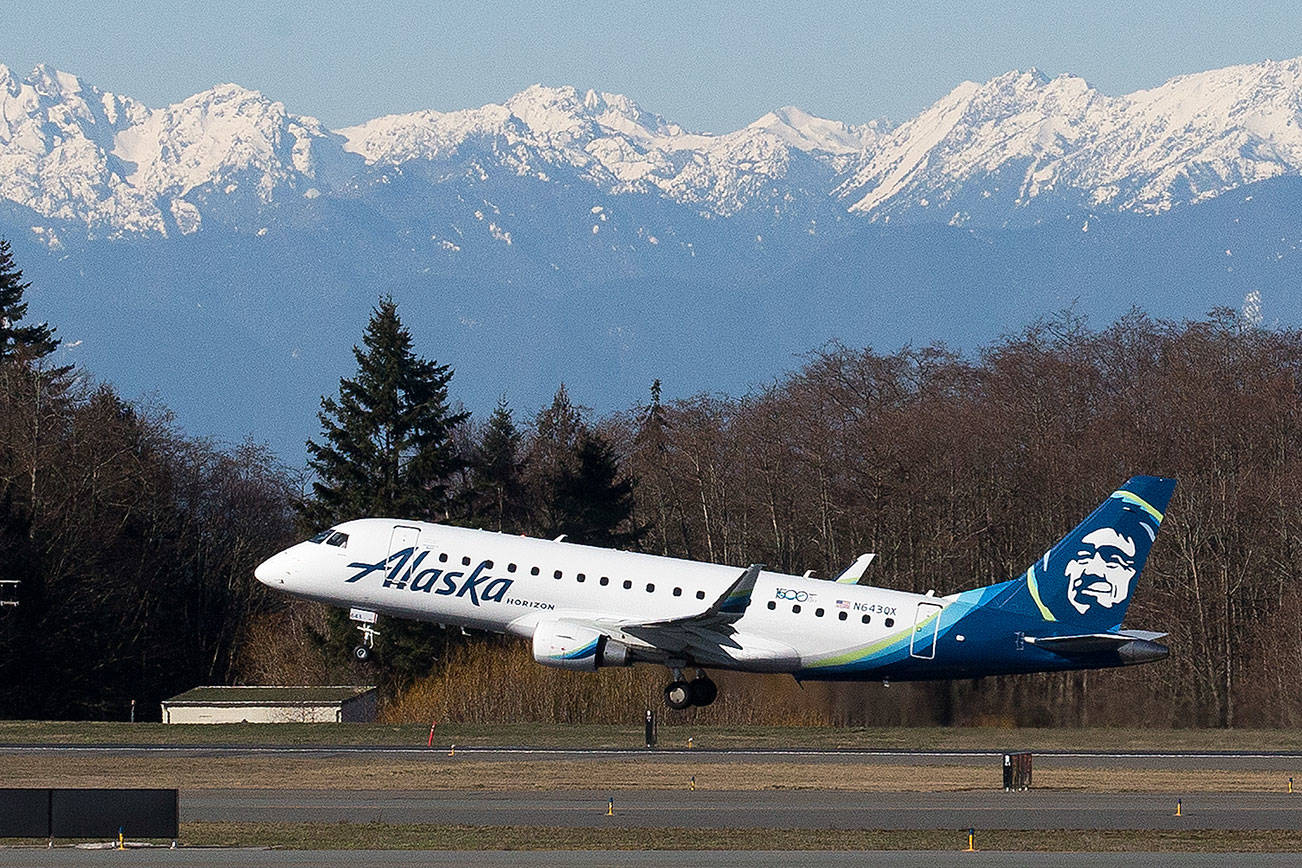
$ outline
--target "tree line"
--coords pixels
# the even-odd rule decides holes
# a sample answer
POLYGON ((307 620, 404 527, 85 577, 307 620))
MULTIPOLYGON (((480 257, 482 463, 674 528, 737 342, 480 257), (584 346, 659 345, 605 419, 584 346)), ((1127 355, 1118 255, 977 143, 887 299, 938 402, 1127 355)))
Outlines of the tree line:
POLYGON ((290 478, 266 449, 249 443, 227 449, 180 433, 165 410, 129 404, 111 387, 56 361, 59 341, 50 325, 27 323, 26 284, 7 244, 0 240, 0 580, 0 596, 19 605, 0 607, 0 717, 127 719, 134 698, 144 718, 157 717, 158 700, 200 683, 219 683, 231 677, 251 618, 265 605, 268 594, 248 579, 250 565, 294 534, 290 478))
MULTIPOLYGON (((1054 724, 1290 725, 1302 714, 1291 687, 1302 673, 1291 579, 1299 568, 1302 331, 1259 327, 1226 309, 1195 322, 1166 322, 1135 310, 1100 331, 1069 311, 984 347, 970 359, 940 345, 882 353, 833 344, 809 355, 798 371, 740 397, 707 395, 662 402, 658 382, 643 405, 593 421, 575 408, 563 389, 521 432, 503 403, 482 426, 460 419, 454 437, 464 461, 440 495, 439 520, 630 547, 667 555, 834 576, 863 551, 878 552, 867 583, 944 594, 1014 577, 1131 474, 1174 475, 1180 482, 1154 555, 1135 592, 1127 624, 1170 632, 1171 659, 1141 668, 894 687, 838 686, 796 691, 780 679, 752 680, 787 720, 795 717, 842 724, 999 722, 1054 724), (624 507, 584 521, 595 493, 614 486, 624 507), (580 487, 574 487, 575 468, 597 467, 580 487)), ((440 647, 452 662, 425 661, 434 675, 402 705, 411 716, 495 708, 508 715, 571 720, 553 699, 557 679, 597 715, 614 715, 583 675, 530 672, 525 647, 484 641, 477 654, 440 647), (507 664, 519 695, 544 697, 531 703, 499 698, 501 680, 476 675, 507 664), (489 653, 513 663, 487 663, 489 653)), ((656 696, 659 673, 640 677, 603 673, 612 693, 656 696)), ((718 708, 698 713, 729 721, 756 709, 726 695, 718 708)))
POLYGON ((1131 670, 1010 677, 927 685, 806 685, 772 677, 739 676, 699 718, 732 722, 1292 725, 1302 714, 1293 689, 1302 673, 1292 577, 1299 569, 1302 331, 1260 327, 1225 309, 1189 322, 1158 321, 1136 310, 1098 331, 1068 312, 964 355, 938 345, 884 353, 832 344, 810 354, 794 372, 740 396, 705 394, 665 401, 656 382, 641 405, 601 417, 575 402, 562 385, 549 405, 522 417, 504 400, 481 421, 455 404, 452 369, 419 356, 391 298, 380 298, 355 350, 356 368, 320 406, 321 434, 309 443, 308 486, 255 444, 223 448, 179 433, 165 412, 126 403, 108 386, 52 362, 58 341, 48 327, 23 326, 21 273, 0 246, 0 402, 0 577, 22 577, 20 607, 0 611, 5 716, 119 716, 127 696, 151 702, 199 682, 382 681, 395 718, 625 720, 659 697, 660 671, 555 673, 528 664, 527 644, 407 622, 385 622, 379 662, 360 668, 345 653, 356 637, 340 613, 264 593, 250 575, 259 559, 310 532, 351 517, 397 515, 736 564, 764 562, 781 571, 834 576, 863 551, 878 552, 866 583, 941 595, 1015 576, 1125 479, 1138 472, 1174 476, 1181 481, 1127 617, 1128 626, 1170 631, 1171 659, 1131 670))
MULTIPOLYGON (((1302 713, 1296 689, 1302 666, 1296 626, 1300 598, 1293 584, 1302 560, 1302 331, 1256 328, 1227 309, 1199 322, 1171 323, 1133 312, 1098 332, 1069 313, 987 346, 972 360, 937 346, 885 354, 830 345, 781 381, 741 398, 698 397, 619 416, 614 422, 640 488, 636 516, 651 528, 643 544, 656 551, 731 562, 764 561, 784 571, 833 576, 859 552, 879 552, 866 580, 873 585, 944 594, 1016 576, 1120 483, 1136 472, 1177 477, 1179 484, 1148 567, 1133 594, 1127 625, 1170 632, 1171 659, 1133 670, 1034 676, 914 687, 919 712, 937 723, 979 719, 1050 723, 1146 723, 1178 725, 1293 725, 1302 713)), ((894 722, 896 707, 880 708, 884 695, 860 689, 833 691, 829 715, 842 722, 894 722)))

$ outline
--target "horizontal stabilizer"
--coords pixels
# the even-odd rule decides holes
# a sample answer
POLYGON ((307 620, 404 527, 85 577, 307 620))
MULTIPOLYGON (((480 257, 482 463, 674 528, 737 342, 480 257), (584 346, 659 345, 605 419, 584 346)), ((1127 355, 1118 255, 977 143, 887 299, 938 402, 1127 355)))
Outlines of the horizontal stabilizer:
POLYGON ((866 553, 861 555, 845 570, 835 579, 835 583, 846 584, 857 584, 864 574, 867 568, 875 557, 875 553, 866 553))
POLYGON ((1121 656, 1125 663, 1145 662, 1166 657, 1169 649, 1153 640, 1163 637, 1165 633, 1133 630, 1116 632, 1044 637, 1025 637, 1025 643, 1068 657, 1098 654, 1113 652, 1121 656))

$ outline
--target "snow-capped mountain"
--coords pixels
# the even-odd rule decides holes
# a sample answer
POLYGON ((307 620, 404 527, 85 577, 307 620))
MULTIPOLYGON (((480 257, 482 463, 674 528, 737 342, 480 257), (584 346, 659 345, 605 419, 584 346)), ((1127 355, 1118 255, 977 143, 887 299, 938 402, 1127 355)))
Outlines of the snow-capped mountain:
POLYGON ((419 111, 334 130, 256 92, 229 83, 157 109, 42 65, 23 79, 0 65, 0 236, 11 241, 33 286, 32 313, 55 324, 66 341, 63 362, 81 361, 131 394, 158 393, 194 431, 239 439, 249 428, 293 459, 312 430, 317 403, 353 365, 350 350, 378 293, 394 293, 423 353, 454 365, 460 397, 473 409, 487 409, 504 392, 520 407, 539 406, 563 379, 582 400, 603 409, 630 405, 658 377, 669 394, 744 389, 790 368, 793 358, 832 339, 884 348, 942 340, 966 348, 1068 305, 1104 321, 1137 304, 1162 316, 1198 316, 1249 297, 1266 323, 1302 319, 1302 120, 1301 59, 1205 71, 1122 97, 1101 94, 1079 77, 1014 71, 981 84, 964 82, 911 120, 849 124, 782 106, 737 131, 690 131, 620 95, 536 85, 500 103, 450 112, 419 111))
POLYGON ((200 230, 206 209, 221 210, 220 198, 251 196, 266 206, 366 185, 379 169, 417 164, 433 182, 503 170, 549 183, 557 173, 576 177, 605 194, 647 193, 694 205, 720 217, 734 214, 758 198, 780 197, 794 162, 826 167, 817 195, 825 196, 836 173, 875 141, 877 124, 851 127, 788 108, 766 116, 751 126, 726 135, 692 134, 619 95, 534 86, 497 105, 446 113, 427 111, 381 118, 334 133, 314 118, 289 114, 283 104, 233 84, 222 85, 160 110, 83 84, 77 77, 41 66, 23 81, 0 65, 0 196, 50 218, 82 224, 95 234, 187 234, 200 230))
POLYGON ((732 133, 693 133, 620 95, 534 85, 500 104, 450 112, 427 111, 384 117, 332 133, 314 118, 290 114, 281 103, 235 85, 222 85, 160 110, 85 84, 72 75, 41 65, 23 80, 0 65, 0 196, 50 218, 78 223, 99 234, 186 234, 200 230, 207 210, 221 211, 223 197, 269 206, 321 195, 354 196, 387 168, 412 167, 432 185, 504 171, 546 183, 582 183, 601 195, 660 197, 720 218, 792 204, 875 218, 919 210, 961 223, 976 213, 1007 220, 1042 196, 1060 197, 1093 209, 1150 213, 1201 201, 1254 181, 1302 172, 1302 59, 1241 66, 1178 77, 1154 89, 1117 97, 1102 95, 1078 77, 1013 71, 983 84, 965 82, 916 117, 894 128, 882 120, 853 126, 785 106, 732 133))
POLYGON ((836 191, 853 212, 874 216, 915 208, 931 208, 962 219, 968 207, 1010 216, 1039 197, 1053 193, 1101 210, 1159 213, 1177 205, 1197 203, 1252 182, 1302 172, 1302 59, 1234 67, 1175 78, 1157 88, 1119 97, 1104 96, 1078 77, 1065 75, 1050 80, 1036 70, 1008 73, 982 85, 966 82, 911 121, 899 126, 836 191))

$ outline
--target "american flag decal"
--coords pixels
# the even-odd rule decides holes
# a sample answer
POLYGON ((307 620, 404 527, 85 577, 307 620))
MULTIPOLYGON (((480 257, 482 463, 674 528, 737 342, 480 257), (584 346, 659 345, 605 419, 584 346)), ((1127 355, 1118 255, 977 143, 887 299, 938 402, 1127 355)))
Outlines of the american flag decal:
POLYGON ((839 600, 839 598, 836 602, 837 608, 842 609, 851 609, 851 602, 846 600, 839 600))

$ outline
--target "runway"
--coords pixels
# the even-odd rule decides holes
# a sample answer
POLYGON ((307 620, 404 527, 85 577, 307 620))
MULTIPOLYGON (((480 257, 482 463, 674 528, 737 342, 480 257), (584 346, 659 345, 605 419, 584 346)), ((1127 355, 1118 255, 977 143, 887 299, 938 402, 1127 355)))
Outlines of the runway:
POLYGON ((932 793, 877 793, 805 791, 713 791, 627 790, 614 793, 591 790, 552 792, 462 790, 416 792, 288 790, 205 790, 181 792, 181 821, 373 823, 582 828, 847 829, 921 830, 978 828, 1020 830, 1073 829, 1142 830, 1217 829, 1296 829, 1302 822, 1302 795, 1247 793, 1202 793, 1182 799, 1180 818, 1176 816, 1176 799, 1166 794, 1110 794, 1062 791, 1001 792, 996 790, 932 793), (614 799, 614 816, 607 816, 610 798, 614 799))

